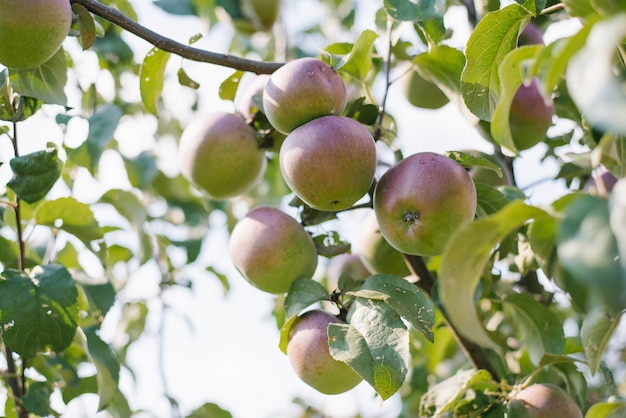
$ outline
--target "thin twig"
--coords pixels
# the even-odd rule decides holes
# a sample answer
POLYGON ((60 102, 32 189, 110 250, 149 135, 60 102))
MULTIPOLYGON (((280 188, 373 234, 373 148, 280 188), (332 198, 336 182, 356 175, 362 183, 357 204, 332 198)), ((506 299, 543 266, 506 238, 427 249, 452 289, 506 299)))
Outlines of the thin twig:
POLYGON ((183 44, 161 35, 149 29, 134 21, 114 8, 108 7, 97 1, 93 0, 69 0, 75 4, 79 4, 83 6, 90 12, 141 38, 160 49, 190 60, 214 64, 239 70, 251 72, 258 74, 270 74, 282 66, 284 63, 266 62, 246 59, 226 54, 217 53, 196 48, 183 44))

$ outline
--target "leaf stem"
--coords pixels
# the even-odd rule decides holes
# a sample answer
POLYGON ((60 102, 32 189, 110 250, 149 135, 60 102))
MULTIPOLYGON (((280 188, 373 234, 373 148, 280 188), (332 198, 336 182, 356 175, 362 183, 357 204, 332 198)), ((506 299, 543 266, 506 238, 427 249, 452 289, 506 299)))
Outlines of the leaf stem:
POLYGON ((267 62, 246 59, 226 54, 212 52, 193 47, 183 44, 161 35, 139 24, 114 8, 108 7, 97 1, 93 0, 69 0, 74 4, 79 4, 83 6, 90 12, 112 23, 146 41, 160 49, 190 60, 214 64, 239 70, 251 72, 258 74, 270 74, 283 65, 283 63, 267 62))
POLYGON ((560 2, 562 3, 557 3, 551 6, 545 8, 538 14, 541 15, 545 15, 553 13, 561 10, 565 8, 564 3, 560 2))

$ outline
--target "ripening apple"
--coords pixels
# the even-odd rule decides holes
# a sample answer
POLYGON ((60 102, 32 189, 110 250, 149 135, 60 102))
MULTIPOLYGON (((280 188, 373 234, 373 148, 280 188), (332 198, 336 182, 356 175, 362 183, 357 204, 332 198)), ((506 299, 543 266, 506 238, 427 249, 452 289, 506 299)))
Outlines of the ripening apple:
POLYGON ((296 195, 313 208, 322 211, 334 212, 349 208, 369 191, 374 177, 377 161, 375 143, 371 134, 363 125, 351 118, 340 116, 324 116, 312 120, 300 126, 288 135, 281 147, 279 160, 282 174, 286 183, 296 195))
POLYGON ((370 211, 361 226, 361 230, 358 243, 359 255, 367 267, 372 273, 389 274, 405 277, 411 274, 401 253, 392 247, 385 239, 382 234, 374 211, 370 211))
POLYGON ((264 151, 258 147, 255 131, 245 122, 241 115, 224 112, 214 112, 192 121, 185 129, 180 139, 179 148, 180 165, 182 174, 200 188, 207 192, 211 198, 219 200, 234 197, 246 192, 256 183, 263 173, 266 166, 266 159, 264 151))
POLYGON ((260 206, 253 209, 235 225, 230 237, 229 250, 232 262, 239 272, 253 285, 263 291, 275 294, 286 293, 294 281, 301 278, 311 278, 315 272, 318 261, 316 247, 311 237, 301 224, 280 209, 268 206, 260 206))
POLYGON ((411 104, 416 107, 426 109, 438 109, 444 106, 450 101, 446 94, 434 83, 422 77, 416 70, 412 70, 408 75, 404 77, 403 88, 404 95, 411 104))
POLYGON ((531 22, 526 25, 526 26, 520 35, 518 39, 518 46, 531 45, 544 45, 543 35, 541 31, 538 26, 531 22))
POLYGON ((345 392, 356 386, 362 379, 352 368, 345 363, 334 359, 331 355, 329 349, 328 324, 333 323, 343 323, 339 319, 324 310, 312 310, 301 315, 291 327, 287 347, 287 355, 296 374, 306 383, 320 392, 326 394, 337 394, 345 392))
POLYGON ((383 236, 396 250, 409 254, 424 256, 432 256, 439 255, 452 234, 463 225, 472 221, 475 215, 477 200, 475 185, 469 174, 462 166, 446 156, 430 152, 422 152, 407 157, 385 172, 380 179, 374 194, 374 210, 383 236))
POLYGON ((48 61, 60 48, 70 29, 72 17, 71 6, 69 0, 0 0, 0 63, 10 68, 34 68, 48 61))
POLYGON ((522 151, 532 147, 545 139, 548 128, 551 126, 554 113, 554 108, 552 103, 544 98, 539 89, 537 78, 533 78, 530 83, 521 85, 516 92, 512 100, 509 117, 509 121, 512 139, 517 150, 522 151))
POLYGON ((583 416, 580 408, 567 392, 555 385, 549 384, 532 384, 519 392, 513 396, 508 405, 507 416, 511 418, 582 418, 583 416))
POLYGON ((316 58, 306 57, 289 62, 273 73, 265 87, 263 95, 263 107, 267 118, 271 125, 279 131, 287 134, 307 122, 319 117, 329 115, 339 115, 344 109, 347 102, 347 88, 341 77, 326 63, 316 58))

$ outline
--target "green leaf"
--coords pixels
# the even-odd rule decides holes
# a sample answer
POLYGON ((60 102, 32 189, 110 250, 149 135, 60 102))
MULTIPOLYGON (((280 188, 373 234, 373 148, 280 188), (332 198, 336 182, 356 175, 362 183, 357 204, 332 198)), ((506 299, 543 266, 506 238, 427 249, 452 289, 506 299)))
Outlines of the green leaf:
POLYGON ((465 56, 462 52, 455 48, 443 44, 432 47, 427 53, 423 53, 417 56, 413 59, 413 63, 417 71, 422 77, 435 83, 449 98, 461 94, 461 75, 466 62, 465 56))
POLYGON ((573 18, 577 17, 587 21, 590 18, 594 18, 599 16, 597 11, 594 8, 590 0, 564 0, 563 3, 568 16, 573 18))
POLYGON ((515 49, 505 56, 499 69, 499 78, 501 83, 500 87, 499 98, 492 116, 491 131, 492 138, 500 145, 513 152, 517 152, 516 148, 511 135, 510 124, 510 109, 515 95, 521 84, 529 79, 528 68, 529 64, 533 59, 541 50, 544 46, 536 45, 530 45, 521 47, 515 49))
POLYGON ((323 285, 316 281, 308 278, 303 278, 293 282, 287 295, 284 304, 287 319, 298 314, 304 309, 317 302, 325 300, 329 300, 329 296, 328 292, 323 285))
POLYGON ((372 54, 373 44, 377 37, 377 34, 371 30, 364 30, 359 36, 352 47, 351 52, 344 56, 338 64, 332 66, 337 70, 341 69, 341 71, 349 74, 355 77, 359 80, 364 80, 368 74, 372 66, 372 54))
POLYGON ((15 270, 6 270, 0 274, 4 279, 0 281, 0 292, 3 296, 0 300, 0 322, 3 328, 3 341, 20 355, 27 358, 33 357, 38 353, 50 349, 54 351, 62 351, 70 345, 75 335, 78 319, 78 293, 75 282, 69 272, 63 266, 54 264, 34 267, 30 276, 23 272, 15 270))
POLYGON ((64 49, 60 48, 55 55, 46 62, 38 67, 29 69, 21 69, 11 70, 10 75, 10 81, 14 90, 21 95, 36 98, 46 103, 62 105, 67 105, 67 97, 64 90, 67 80, 67 63, 64 49))
POLYGON ((527 346, 531 360, 535 365, 539 364, 545 353, 556 354, 561 354, 565 346, 565 339, 562 322, 554 312, 537 301, 529 294, 510 294, 503 301, 504 305, 510 310, 513 323, 520 329, 521 337, 520 341, 527 346))
POLYGON ((538 367, 538 370, 544 369, 548 370, 551 375, 557 374, 564 382, 568 392, 574 399, 581 408, 587 405, 587 380, 584 374, 577 369, 576 364, 576 359, 563 355, 556 355, 546 354, 538 367))
POLYGON ((610 401, 612 402, 600 402, 595 404, 590 407, 585 416, 585 418, 620 418, 626 415, 626 402, 610 401))
POLYGON ((89 49, 93 44, 95 40, 96 36, 96 30, 94 20, 92 16, 89 12, 87 8, 80 4, 74 3, 72 6, 72 11, 78 18, 77 24, 80 34, 80 39, 83 51, 89 49))
POLYGON ((120 368, 120 364, 110 346, 100 339, 95 328, 92 327, 87 329, 78 331, 76 335, 77 341, 84 350, 96 368, 96 373, 98 385, 98 390, 99 400, 98 411, 104 410, 114 401, 117 396, 119 391, 118 387, 120 368))
POLYGON ((90 284, 82 283, 81 285, 86 295, 94 315, 99 318, 103 318, 114 304, 116 297, 116 290, 110 282, 100 284, 90 284))
MULTIPOLYGON (((33 115, 42 106, 42 102, 38 99, 25 96, 15 95, 9 81, 9 72, 7 68, 0 70, 0 120, 12 122, 18 122, 26 119, 33 115)), ((0 127, 0 132, 6 129, 8 133, 8 127, 0 127)))
POLYGON ((104 233, 94 216, 90 206, 71 197, 64 197, 55 200, 43 202, 38 208, 35 215, 35 219, 38 225, 44 225, 65 231, 77 237, 89 248, 91 248, 91 242, 103 239, 104 233))
POLYGON ((609 197, 609 225, 615 237, 617 244, 622 273, 622 278, 626 281, 626 178, 620 178, 613 187, 612 191, 609 197))
POLYGON ((52 411, 50 403, 50 395, 52 394, 53 390, 48 382, 34 382, 29 384, 28 389, 23 399, 24 404, 30 413, 40 416, 49 416, 52 411))
POLYGON ((434 307, 429 297, 425 294, 414 284, 401 277, 387 274, 376 274, 366 279, 360 290, 352 292, 348 292, 348 294, 357 297, 383 301, 388 305, 399 315, 405 319, 416 329, 423 333, 426 338, 433 343, 433 336, 432 329, 435 319, 434 307))
POLYGON ((478 152, 450 151, 444 154, 465 168, 479 167, 488 169, 495 172, 501 179, 503 175, 502 167, 494 160, 485 156, 485 155, 478 152))
POLYGON ((161 95, 163 88, 165 71, 171 54, 155 47, 150 50, 145 57, 141 66, 140 76, 140 90, 142 101, 147 110, 153 114, 157 115, 157 103, 161 95))
POLYGON ((238 87, 243 75, 243 71, 236 71, 220 84, 219 91, 219 97, 223 100, 227 100, 234 101, 238 88, 238 87))
POLYGON ((389 16, 398 21, 413 21, 422 29, 431 42, 435 44, 442 40, 445 34, 445 29, 443 17, 446 10, 446 6, 445 1, 439 0, 421 0, 416 2, 404 0, 385 0, 384 5, 385 9, 389 16))
POLYGON ((225 295, 229 292, 230 288, 230 284, 228 278, 225 274, 221 273, 211 266, 206 267, 206 271, 214 275, 220 282, 221 283, 224 295, 225 295))
POLYGON ((597 23, 591 30, 587 38, 585 46, 572 57, 567 69, 566 78, 569 93, 574 102, 591 125, 599 128, 621 134, 626 136, 626 120, 623 116, 626 112, 626 91, 623 78, 615 73, 614 56, 616 47, 621 45, 626 34, 626 14, 618 14, 597 23))
POLYGON ((611 315, 599 310, 594 310, 587 315, 583 321, 580 333, 585 355, 589 363, 589 367, 592 375, 596 374, 607 346, 617 327, 620 322, 621 315, 611 315))
POLYGON ((374 388, 384 401, 392 396, 403 384, 407 374, 410 363, 409 344, 409 334, 400 317, 384 302, 376 300, 357 298, 353 304, 354 308, 350 318, 350 324, 329 324, 328 331, 330 352, 333 358, 346 363, 374 388))
POLYGON ((178 71, 177 73, 178 79, 179 84, 190 88, 196 90, 200 88, 200 83, 199 83, 191 78, 181 66, 178 71))
POLYGON ((482 120, 490 121, 497 102, 500 89, 499 68, 504 58, 516 45, 523 22, 530 17, 530 13, 518 4, 512 4, 499 10, 488 13, 482 18, 468 40, 466 51, 467 63, 461 77, 461 92, 468 109, 482 120))
POLYGON ((232 414, 229 412, 223 409, 218 405, 214 403, 206 403, 201 406, 197 408, 188 415, 187 418, 232 418, 232 414))
POLYGON ((532 218, 539 219, 547 217, 547 213, 538 208, 526 205, 521 201, 513 201, 492 216, 471 223, 457 231, 452 237, 446 247, 441 257, 438 282, 440 287, 439 292, 441 301, 451 321, 460 332, 467 338, 482 346, 494 349, 499 351, 499 347, 490 337, 485 330, 478 316, 475 304, 475 294, 479 284, 481 275, 489 260, 493 249, 507 236, 532 218))
POLYGON ((156 161, 156 157, 150 151, 143 151, 133 159, 129 158, 123 157, 125 166, 130 183, 135 187, 141 190, 145 190, 157 176, 159 170, 156 161))
POLYGON ((454 408, 458 401, 464 397, 466 392, 474 386, 491 382, 492 378, 488 371, 471 369, 458 371, 453 376, 441 382, 429 389, 427 393, 422 396, 419 407, 420 417, 438 417, 449 416, 445 414, 454 408))
POLYGON ((44 150, 34 152, 26 155, 15 157, 10 161, 10 165, 13 172, 13 176, 6 186, 12 190, 23 200, 29 203, 33 203, 38 201, 44 197, 60 177, 63 164, 58 158, 58 151, 55 147, 51 147, 44 150))

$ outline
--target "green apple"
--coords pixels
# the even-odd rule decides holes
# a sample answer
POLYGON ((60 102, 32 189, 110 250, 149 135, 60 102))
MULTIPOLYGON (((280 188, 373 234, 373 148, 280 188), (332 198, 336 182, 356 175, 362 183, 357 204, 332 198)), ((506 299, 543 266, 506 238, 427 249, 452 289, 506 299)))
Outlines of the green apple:
POLYGON ((294 193, 312 208, 322 211, 334 212, 349 208, 368 192, 373 181, 377 162, 375 143, 371 134, 363 125, 352 119, 341 116, 324 116, 312 120, 300 126, 288 135, 280 150, 280 166, 284 180, 294 193))
POLYGON ((374 194, 374 210, 383 236, 394 248, 404 253, 423 256, 432 256, 439 255, 452 234, 460 227, 474 219, 477 202, 476 188, 469 174, 462 166, 446 156, 430 152, 422 152, 407 157, 385 172, 380 179, 374 194))
POLYGON ((0 0, 0 63, 10 68, 34 68, 49 60, 60 48, 70 29, 72 17, 71 6, 69 0, 0 0))
POLYGON ((307 122, 319 117, 329 115, 339 115, 344 109, 347 102, 347 88, 341 77, 327 64, 319 59, 307 57, 289 62, 273 73, 265 87, 263 95, 263 109, 270 124, 279 131, 287 134, 307 122))
POLYGON ((513 395, 512 399, 508 402, 507 417, 512 418, 583 418, 581 410, 569 394, 559 387, 551 384, 532 384, 513 395))
POLYGON ((258 147, 255 131, 245 122, 241 115, 224 112, 213 112, 191 122, 185 129, 181 137, 179 145, 179 156, 181 171, 185 177, 207 193, 210 198, 220 200, 237 196, 246 192, 253 186, 262 175, 266 166, 266 159, 264 151, 258 147))
POLYGON ((243 12, 252 22, 253 26, 261 30, 271 30, 278 17, 280 9, 280 0, 243 0, 241 5, 243 12))
POLYGON ((352 368, 345 363, 334 359, 329 353, 328 328, 329 323, 343 323, 339 319, 324 310, 312 310, 301 315, 291 327, 287 347, 287 355, 296 374, 306 383, 320 392, 326 394, 337 394, 345 392, 355 387, 362 379, 352 368))
POLYGON ((404 77, 403 88, 404 95, 409 102, 411 104, 416 107, 426 109, 439 109, 448 103, 449 99, 446 95, 436 84, 431 81, 427 80, 420 75, 417 70, 412 70, 404 77))
POLYGON ((405 277, 411 274, 401 253, 392 247, 385 239, 382 234, 374 211, 370 211, 368 215, 361 226, 361 232, 359 238, 358 252, 363 262, 372 273, 389 274, 405 277))
POLYGON ((546 101, 540 92, 537 79, 533 78, 529 84, 523 84, 519 87, 514 96, 511 105, 509 116, 509 121, 512 139, 517 150, 522 151, 530 148, 534 146, 545 139, 548 128, 551 126, 554 113, 554 109, 553 105, 550 101, 546 101))
POLYGON ((253 209, 235 225, 230 237, 229 246, 229 251, 232 262, 237 269, 252 285, 265 292, 276 294, 286 293, 294 281, 301 278, 310 278, 314 275, 318 261, 318 257, 315 245, 311 237, 304 227, 293 218, 279 209, 268 206, 260 206, 253 209))

